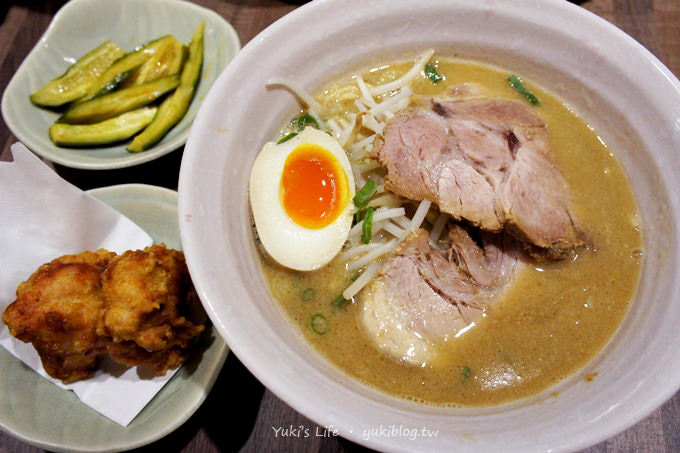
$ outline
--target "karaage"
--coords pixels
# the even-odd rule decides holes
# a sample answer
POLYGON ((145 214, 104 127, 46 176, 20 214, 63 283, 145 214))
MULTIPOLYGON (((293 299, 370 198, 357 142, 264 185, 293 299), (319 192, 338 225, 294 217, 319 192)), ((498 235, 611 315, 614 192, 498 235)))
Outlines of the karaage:
POLYGON ((166 248, 164 243, 141 250, 126 252, 120 256, 102 249, 98 251, 60 257, 42 266, 18 287, 16 300, 6 308, 2 318, 12 335, 22 341, 32 343, 39 354, 46 372, 52 377, 68 382, 89 378, 94 374, 101 358, 108 354, 116 362, 131 366, 144 365, 160 375, 182 364, 189 354, 190 348, 205 326, 187 319, 190 298, 194 292, 182 252, 166 248))
POLYGON ((105 341, 95 332, 102 315, 105 304, 101 291, 101 273, 116 254, 102 249, 95 252, 88 252, 60 257, 40 267, 24 282, 17 288, 17 299, 7 307, 2 318, 12 335, 23 341, 32 343, 40 357, 44 368, 49 375, 65 382, 70 382, 91 377, 94 373, 100 360, 106 353, 105 341))
POLYGON ((102 290, 106 303, 97 331, 100 335, 107 338, 107 351, 113 360, 128 365, 146 365, 160 374, 179 365, 186 359, 189 346, 205 327, 193 323, 185 318, 192 287, 183 253, 166 247, 162 244, 141 250, 127 252, 114 258, 102 275, 102 290))

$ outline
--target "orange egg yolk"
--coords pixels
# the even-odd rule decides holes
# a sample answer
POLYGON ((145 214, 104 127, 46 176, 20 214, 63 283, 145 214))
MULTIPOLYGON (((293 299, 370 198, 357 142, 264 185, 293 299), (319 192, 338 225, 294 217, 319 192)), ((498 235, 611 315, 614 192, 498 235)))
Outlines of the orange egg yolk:
POLYGON ((303 144, 294 149, 287 158, 284 166, 280 192, 282 204, 289 217, 297 224, 308 229, 320 229, 327 226, 337 219, 348 203, 349 195, 347 177, 342 166, 334 156, 327 150, 315 144, 303 144))

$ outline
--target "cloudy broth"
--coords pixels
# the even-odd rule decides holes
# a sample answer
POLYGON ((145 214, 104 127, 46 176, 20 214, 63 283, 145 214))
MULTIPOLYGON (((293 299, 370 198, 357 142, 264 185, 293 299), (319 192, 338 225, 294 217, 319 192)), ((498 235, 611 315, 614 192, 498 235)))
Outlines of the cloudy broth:
MULTIPOLYGON (((361 293, 350 303, 338 309, 331 304, 352 281, 353 274, 337 258, 322 269, 311 272, 299 272, 281 267, 261 252, 261 262, 272 292, 290 319, 317 351, 349 375, 386 393, 429 404, 457 406, 482 406, 499 404, 538 393, 574 373, 596 355, 610 339, 623 319, 636 289, 642 258, 642 242, 637 210, 631 189, 621 167, 601 138, 562 102, 538 86, 524 83, 542 102, 534 110, 546 123, 556 162, 570 186, 575 214, 580 218, 594 247, 579 251, 573 259, 553 262, 531 262, 506 291, 502 302, 489 307, 479 323, 443 346, 442 359, 423 367, 402 364, 378 350, 363 330, 360 320, 361 293), (318 312, 328 320, 328 331, 319 335, 310 327, 310 320, 318 312)), ((463 60, 439 58, 435 65, 444 79, 436 84, 421 76, 411 85, 416 95, 436 96, 444 94, 450 86, 470 81, 480 85, 492 96, 507 99, 523 99, 506 81, 509 72, 463 60)), ((316 98, 327 110, 338 114, 355 109, 350 96, 346 100, 337 94, 356 84, 348 75, 329 84, 316 98)), ((380 64, 361 72, 366 82, 373 84, 391 80, 408 71, 412 63, 380 64)))

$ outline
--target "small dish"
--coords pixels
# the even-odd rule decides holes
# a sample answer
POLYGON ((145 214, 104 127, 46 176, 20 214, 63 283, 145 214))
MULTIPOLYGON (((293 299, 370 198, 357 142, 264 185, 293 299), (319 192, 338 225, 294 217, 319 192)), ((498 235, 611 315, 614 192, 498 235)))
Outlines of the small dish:
POLYGON ((22 63, 6 88, 2 100, 2 115, 11 132, 30 149, 48 160, 69 167, 84 169, 108 169, 128 167, 150 161, 181 147, 185 142, 192 122, 201 103, 216 78, 241 47, 235 28, 214 12, 186 1, 172 0, 130 0, 123 2, 103 2, 95 0, 74 0, 67 3, 55 16, 47 30, 22 63), (197 91, 186 115, 157 145, 142 153, 130 153, 125 148, 127 143, 95 148, 62 148, 52 144, 47 132, 59 114, 34 106, 28 97, 50 80, 60 75, 77 59, 109 38, 128 52, 139 45, 168 34, 175 36, 180 42, 188 44, 195 28, 202 22, 206 22, 204 63, 197 91))
MULTIPOLYGON (((24 365, 4 349, 0 348, 0 428, 28 444, 55 451, 85 452, 126 450, 148 444, 170 433, 186 421, 204 401, 216 379, 229 352, 228 347, 214 329, 210 328, 210 343, 200 356, 189 360, 182 367, 135 419, 125 428, 111 421, 80 402, 74 393, 58 388, 24 365)), ((164 188, 140 184, 126 184, 95 189, 86 192, 123 213, 151 235, 155 243, 163 242, 170 248, 181 248, 177 218, 177 192, 164 188)))

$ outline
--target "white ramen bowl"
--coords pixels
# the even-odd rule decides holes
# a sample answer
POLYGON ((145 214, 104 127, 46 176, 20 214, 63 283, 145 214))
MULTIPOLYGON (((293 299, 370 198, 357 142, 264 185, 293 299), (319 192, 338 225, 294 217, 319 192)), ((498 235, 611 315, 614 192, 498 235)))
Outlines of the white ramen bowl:
POLYGON ((294 408, 322 426, 335 426, 342 436, 375 449, 397 451, 563 451, 584 448, 612 436, 642 419, 674 394, 680 386, 680 288, 677 226, 680 222, 680 159, 680 82, 651 53, 615 27, 583 9, 561 0, 422 0, 374 0, 370 1, 322 0, 305 5, 273 24, 249 43, 218 78, 198 113, 185 149, 179 184, 179 205, 181 236, 190 271, 208 314, 235 354, 262 383, 294 408), (249 223, 248 181, 251 164, 264 143, 277 135, 280 125, 299 108, 290 92, 265 88, 269 78, 285 77, 313 92, 335 76, 373 60, 407 59, 427 48, 498 65, 538 83, 563 99, 603 136, 630 179, 642 218, 645 253, 640 284, 628 315, 610 343, 595 359, 571 378, 537 396, 507 405, 487 408, 449 409, 420 405, 382 393, 351 378, 327 361, 307 343, 270 294, 259 264, 249 223), (596 371, 599 375, 590 382, 583 377, 596 371))

